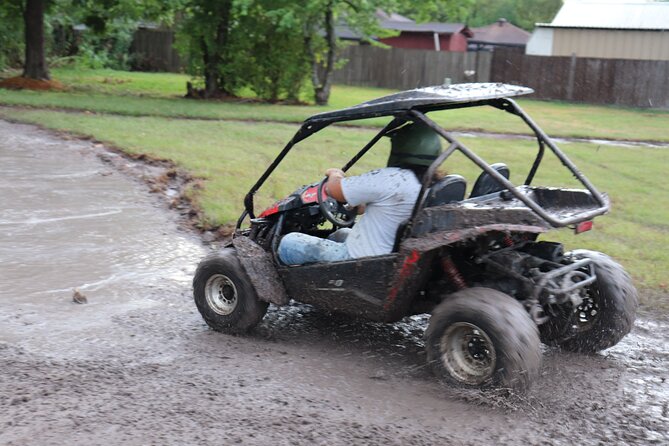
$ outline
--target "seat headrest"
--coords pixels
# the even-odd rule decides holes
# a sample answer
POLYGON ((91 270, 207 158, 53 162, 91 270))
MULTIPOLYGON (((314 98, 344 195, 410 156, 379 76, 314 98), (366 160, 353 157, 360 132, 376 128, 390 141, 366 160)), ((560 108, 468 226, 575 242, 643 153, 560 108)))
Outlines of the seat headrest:
POLYGON ((452 174, 444 177, 433 185, 429 189, 425 204, 425 207, 431 207, 463 200, 465 195, 466 187, 466 180, 461 176, 456 174, 452 174))

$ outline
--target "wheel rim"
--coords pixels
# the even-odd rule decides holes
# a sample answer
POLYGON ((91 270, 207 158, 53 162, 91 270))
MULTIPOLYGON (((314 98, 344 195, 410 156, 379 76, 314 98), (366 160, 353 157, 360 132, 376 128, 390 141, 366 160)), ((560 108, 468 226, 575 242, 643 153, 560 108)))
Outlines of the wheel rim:
POLYGON ((217 274, 209 278, 205 286, 205 295, 208 306, 216 313, 222 315, 230 315, 236 308, 238 301, 238 294, 235 286, 228 276, 217 274))
POLYGON ((442 336, 440 342, 442 364, 453 378, 465 384, 472 385, 480 385, 492 376, 496 366, 496 355, 493 343, 485 332, 474 324, 463 322, 457 322, 448 327, 442 336))
POLYGON ((573 309, 572 322, 572 330, 579 332, 588 331, 599 318, 600 309, 596 299, 593 297, 591 289, 589 290, 582 300, 581 304, 573 309))

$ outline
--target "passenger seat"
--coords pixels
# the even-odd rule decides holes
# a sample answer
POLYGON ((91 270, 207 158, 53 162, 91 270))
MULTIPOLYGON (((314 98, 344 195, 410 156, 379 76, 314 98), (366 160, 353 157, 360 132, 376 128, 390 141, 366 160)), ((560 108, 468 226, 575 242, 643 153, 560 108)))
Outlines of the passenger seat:
MULTIPOLYGON (((475 183, 469 198, 477 197, 501 191, 505 189, 505 187, 497 182, 491 175, 484 171, 480 174, 475 183)), ((510 171, 506 164, 502 163, 496 163, 489 166, 500 174, 508 180, 510 176, 510 171)))

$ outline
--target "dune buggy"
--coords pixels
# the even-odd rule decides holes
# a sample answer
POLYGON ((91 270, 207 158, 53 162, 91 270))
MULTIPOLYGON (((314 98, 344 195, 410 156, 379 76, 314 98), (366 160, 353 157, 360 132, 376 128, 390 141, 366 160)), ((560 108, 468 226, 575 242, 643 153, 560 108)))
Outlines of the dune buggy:
POLYGON ((511 97, 533 92, 529 88, 500 84, 462 84, 445 87, 429 87, 397 93, 342 110, 318 114, 306 120, 295 135, 246 195, 242 214, 230 245, 199 263, 193 282, 195 302, 205 321, 215 330, 231 333, 245 332, 261 322, 269 303, 282 306, 292 299, 332 311, 377 321, 392 322, 413 314, 432 313, 425 335, 428 361, 437 375, 452 384, 467 386, 501 386, 524 390, 538 375, 541 361, 541 341, 570 351, 595 352, 616 345, 632 328, 637 305, 637 293, 624 269, 604 254, 583 250, 565 252, 559 243, 538 240, 539 235, 554 228, 571 227, 578 233, 590 229, 593 218, 609 211, 609 198, 597 190, 511 97), (342 169, 346 172, 385 135, 410 122, 424 122, 446 141, 446 148, 432 164, 426 178, 457 150, 481 170, 468 195, 466 179, 453 173, 433 184, 425 180, 410 218, 398 229, 395 248, 391 254, 338 262, 287 266, 276 255, 281 236, 294 231, 325 237, 338 228, 355 224, 349 209, 326 195, 322 182, 304 186, 257 215, 253 197, 294 145, 332 124, 387 116, 389 121, 342 169), (512 184, 506 164, 489 164, 427 116, 432 111, 488 106, 518 117, 528 125, 539 147, 523 185, 512 184), (548 148, 585 189, 538 187, 531 184, 548 148), (332 228, 323 228, 324 221, 332 222, 332 228))

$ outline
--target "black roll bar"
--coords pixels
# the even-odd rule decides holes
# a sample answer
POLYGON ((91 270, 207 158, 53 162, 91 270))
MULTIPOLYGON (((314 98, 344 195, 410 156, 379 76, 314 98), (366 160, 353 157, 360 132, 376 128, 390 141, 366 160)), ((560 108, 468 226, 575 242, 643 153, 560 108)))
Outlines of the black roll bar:
MULTIPOLYGON (((246 195, 244 199, 244 205, 245 209, 237 221, 236 228, 239 229, 244 219, 248 216, 255 218, 254 209, 253 211, 254 204, 253 199, 255 194, 292 148, 296 144, 304 139, 328 126, 331 122, 318 123, 306 122, 298 131, 254 185, 246 195)), ((383 137, 387 133, 403 124, 406 120, 399 117, 396 117, 374 136, 342 169, 345 172, 349 169, 383 137)))
MULTIPOLYGON (((457 140, 451 133, 444 130, 422 112, 416 109, 395 113, 394 119, 388 124, 345 165, 342 170, 347 171, 385 135, 407 121, 420 121, 428 126, 448 142, 449 146, 430 166, 422 184, 420 194, 412 213, 411 222, 415 219, 423 204, 426 192, 435 171, 441 164, 457 150, 463 154, 510 192, 515 197, 554 227, 563 227, 583 221, 605 213, 609 210, 609 203, 604 197, 539 127, 518 105, 514 100, 507 98, 493 100, 477 101, 476 105, 487 104, 520 117, 533 130, 539 145, 539 150, 524 184, 530 185, 543 158, 546 145, 561 162, 590 193, 599 207, 587 212, 561 219, 555 217, 549 213, 533 199, 517 190, 516 186, 493 169, 483 160, 457 140)), ((244 211, 236 222, 238 230, 246 217, 255 218, 253 198, 255 194, 292 148, 297 143, 328 126, 335 121, 318 121, 308 120, 301 127, 246 195, 244 199, 244 211)), ((432 107, 426 106, 425 111, 433 111, 456 107, 432 107)), ((471 106, 460 104, 457 108, 471 106)))
MULTIPOLYGON (((561 219, 554 216, 549 213, 533 199, 517 190, 516 186, 495 170, 486 162, 458 141, 453 135, 446 131, 418 110, 410 110, 409 114, 429 127, 450 143, 450 147, 434 161, 430 167, 428 173, 432 172, 457 149, 505 188, 516 198, 522 202, 542 218, 554 227, 563 227, 583 221, 605 213, 609 210, 609 203, 550 139, 522 110, 513 100, 505 99, 513 108, 513 112, 522 118, 532 129, 539 138, 545 142, 562 163, 581 183, 591 194, 599 207, 587 212, 561 219)), ((411 219, 412 223, 422 206, 431 177, 426 175, 421 188, 418 202, 414 209, 411 219)), ((543 157, 543 153, 540 149, 539 157, 543 157)))

